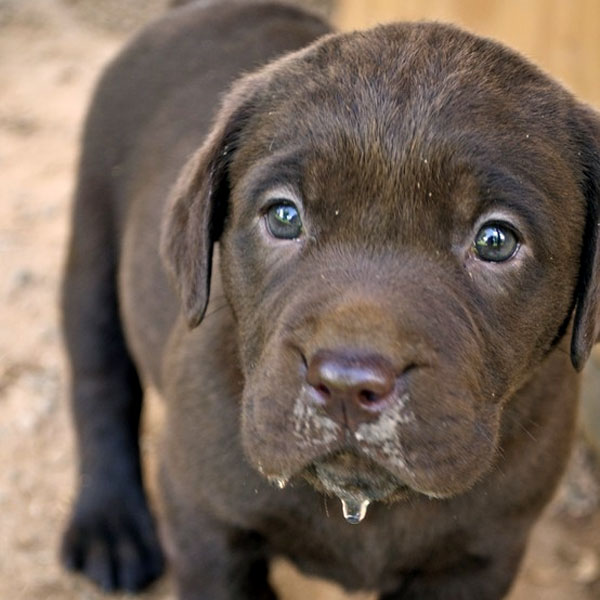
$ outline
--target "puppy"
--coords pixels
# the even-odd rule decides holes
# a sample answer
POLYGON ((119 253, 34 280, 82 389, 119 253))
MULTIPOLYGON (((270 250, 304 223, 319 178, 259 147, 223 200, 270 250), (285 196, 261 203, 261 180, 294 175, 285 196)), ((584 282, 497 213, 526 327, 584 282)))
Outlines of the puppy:
POLYGON ((181 599, 276 599, 268 581, 268 561, 285 555, 304 572, 335 580, 349 590, 377 590, 382 600, 497 600, 505 596, 518 568, 530 528, 554 490, 564 468, 573 435, 579 372, 599 334, 598 204, 600 200, 600 119, 522 57, 495 43, 442 24, 389 24, 370 31, 328 35, 328 25, 296 8, 271 3, 223 2, 203 8, 193 4, 176 9, 143 32, 107 69, 96 93, 86 125, 64 292, 65 333, 73 371, 72 394, 79 441, 81 487, 62 545, 63 562, 109 589, 137 590, 161 573, 163 559, 143 491, 137 437, 143 386, 155 386, 166 399, 167 411, 160 474, 165 545, 181 599))

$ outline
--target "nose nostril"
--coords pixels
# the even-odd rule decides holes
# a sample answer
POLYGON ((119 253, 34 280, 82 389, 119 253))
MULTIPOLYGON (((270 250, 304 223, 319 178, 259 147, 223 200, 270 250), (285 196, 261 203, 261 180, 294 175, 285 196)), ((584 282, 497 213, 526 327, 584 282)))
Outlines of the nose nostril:
POLYGON ((317 390, 323 395, 326 397, 330 397, 331 395, 331 393, 329 389, 326 385, 322 384, 321 384, 317 386, 317 390))
POLYGON ((358 395, 359 400, 361 404, 370 405, 376 403, 380 398, 380 396, 374 392, 369 390, 361 390, 358 395))

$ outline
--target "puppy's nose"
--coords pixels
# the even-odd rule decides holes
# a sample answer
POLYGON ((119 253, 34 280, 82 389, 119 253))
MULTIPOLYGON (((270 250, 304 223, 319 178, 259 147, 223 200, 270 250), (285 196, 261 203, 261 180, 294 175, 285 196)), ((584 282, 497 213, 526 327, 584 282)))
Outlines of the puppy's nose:
POLYGON ((378 416, 379 412, 384 409, 395 387, 396 379, 394 370, 390 362, 378 354, 363 354, 340 351, 322 350, 314 355, 308 364, 307 381, 313 389, 313 394, 324 407, 331 417, 340 422, 345 422, 351 427, 378 416))

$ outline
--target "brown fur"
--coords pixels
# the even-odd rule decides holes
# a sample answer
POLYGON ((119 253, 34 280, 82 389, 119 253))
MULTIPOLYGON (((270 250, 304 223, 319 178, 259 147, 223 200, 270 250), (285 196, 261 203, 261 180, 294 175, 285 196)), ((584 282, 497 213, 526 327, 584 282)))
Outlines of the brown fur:
POLYGON ((136 434, 140 395, 136 372, 160 389, 168 404, 161 477, 171 560, 182 598, 275 598, 266 580, 268 559, 285 554, 303 570, 336 580, 348 589, 378 590, 382 599, 497 600, 504 596, 515 574, 531 525, 553 492, 565 464, 575 421, 578 374, 599 334, 598 202, 600 198, 600 123, 597 115, 512 51, 449 26, 425 23, 388 25, 366 32, 332 35, 241 78, 227 94, 209 132, 215 100, 235 75, 326 32, 326 25, 294 9, 268 4, 231 3, 207 8, 181 7, 146 32, 110 67, 101 83, 88 121, 65 292, 67 336, 74 363, 74 395, 81 442, 84 485, 64 546, 64 559, 107 587, 139 588, 159 572, 161 560, 141 490, 136 434), (489 216, 510 221, 521 234, 519 251, 507 262, 484 262, 473 253, 473 237, 489 216), (274 239, 264 225, 269 193, 295 200, 304 230, 299 240, 274 239), (185 156, 206 137, 173 188, 162 225, 162 254, 181 298, 182 315, 161 269, 157 245, 165 197, 185 156), (363 522, 355 528, 343 521, 338 498, 349 504, 371 503, 363 522), (377 401, 367 406, 343 387, 354 376, 377 401), (338 377, 324 393, 318 383, 333 369, 338 377), (283 491, 269 485, 269 481, 289 482, 283 491), (191 39, 207 44, 197 50, 191 39))

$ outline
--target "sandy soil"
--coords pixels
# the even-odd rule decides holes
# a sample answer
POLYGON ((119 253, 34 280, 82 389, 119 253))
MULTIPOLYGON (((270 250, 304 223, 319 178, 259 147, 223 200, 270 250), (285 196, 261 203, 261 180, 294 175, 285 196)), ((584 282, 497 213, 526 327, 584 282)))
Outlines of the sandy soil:
MULTIPOLYGON (((160 0, 141 2, 65 0, 0 0, 0 195, 0 466, 0 599, 94 600, 105 596, 81 578, 62 572, 55 557, 61 530, 67 516, 74 489, 75 460, 65 392, 67 373, 58 324, 57 293, 64 252, 78 135, 92 85, 102 65, 118 50, 128 32, 160 9, 160 0)), ((600 597, 600 515, 594 508, 596 483, 583 468, 573 470, 573 481, 536 528, 524 566, 510 600, 590 600, 600 597), (569 514, 564 512, 566 497, 569 514)), ((338 589, 304 579, 285 565, 278 565, 273 576, 284 600, 342 600, 338 589)), ((152 459, 154 432, 160 423, 160 404, 151 399, 143 451, 152 459)), ((171 581, 166 577, 141 598, 156 600, 173 597, 171 581)))

